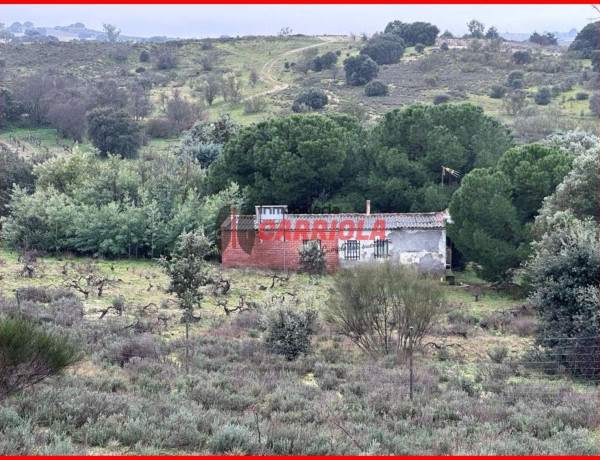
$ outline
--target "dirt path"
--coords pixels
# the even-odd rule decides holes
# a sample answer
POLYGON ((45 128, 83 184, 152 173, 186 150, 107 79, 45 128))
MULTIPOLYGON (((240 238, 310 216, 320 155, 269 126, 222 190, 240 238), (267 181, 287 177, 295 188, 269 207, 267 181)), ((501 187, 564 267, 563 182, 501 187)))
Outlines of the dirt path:
POLYGON ((273 71, 275 64, 284 58, 288 57, 290 55, 301 52, 308 49, 318 47, 323 45, 323 43, 330 43, 343 42, 345 37, 329 36, 322 36, 318 38, 324 42, 287 51, 275 57, 264 64, 261 70, 260 78, 266 83, 274 85, 272 88, 247 97, 242 100, 245 101, 257 97, 275 93, 282 91, 288 88, 289 84, 281 82, 274 76, 273 71))

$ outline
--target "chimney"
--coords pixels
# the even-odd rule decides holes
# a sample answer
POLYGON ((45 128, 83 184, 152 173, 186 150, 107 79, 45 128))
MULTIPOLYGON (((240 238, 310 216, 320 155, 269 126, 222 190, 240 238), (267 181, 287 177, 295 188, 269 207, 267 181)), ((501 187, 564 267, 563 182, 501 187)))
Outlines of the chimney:
POLYGON ((368 217, 371 213, 371 204, 370 200, 366 200, 366 214, 368 217))

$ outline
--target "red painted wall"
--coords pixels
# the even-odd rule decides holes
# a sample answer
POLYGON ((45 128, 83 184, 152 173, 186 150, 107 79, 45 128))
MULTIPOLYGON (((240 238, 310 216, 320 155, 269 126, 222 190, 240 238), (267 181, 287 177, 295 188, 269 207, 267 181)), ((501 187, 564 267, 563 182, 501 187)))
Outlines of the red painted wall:
MULTIPOLYGON (((237 230, 237 241, 232 241, 231 230, 221 229, 222 263, 224 267, 253 267, 283 270, 287 269, 294 270, 299 270, 298 257, 298 252, 304 244, 301 239, 295 240, 293 232, 283 241, 272 239, 266 241, 258 239, 258 231, 254 230, 243 231, 237 230), (250 245, 244 245, 246 250, 239 244, 239 240, 252 238, 254 232, 254 242, 250 245)), ((329 272, 336 271, 339 265, 337 232, 327 232, 327 239, 321 240, 321 248, 326 254, 326 265, 329 272)))

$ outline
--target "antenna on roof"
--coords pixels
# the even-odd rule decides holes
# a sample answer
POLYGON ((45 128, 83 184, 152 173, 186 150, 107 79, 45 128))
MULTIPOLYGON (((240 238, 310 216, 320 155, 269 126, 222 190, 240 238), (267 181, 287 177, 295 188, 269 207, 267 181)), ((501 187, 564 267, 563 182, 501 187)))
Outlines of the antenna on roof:
POLYGON ((461 177, 461 173, 450 168, 445 166, 442 166, 442 180, 441 184, 443 187, 444 183, 444 180, 446 172, 456 178, 460 178, 461 177))

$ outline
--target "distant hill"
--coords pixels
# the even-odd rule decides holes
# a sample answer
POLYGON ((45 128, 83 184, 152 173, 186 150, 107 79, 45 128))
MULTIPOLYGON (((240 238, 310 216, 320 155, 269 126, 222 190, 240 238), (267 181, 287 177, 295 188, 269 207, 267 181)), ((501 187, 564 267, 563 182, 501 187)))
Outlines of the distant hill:
MULTIPOLYGON (((574 28, 567 32, 562 32, 554 31, 550 32, 557 38, 559 43, 564 44, 568 44, 574 40, 578 32, 577 29, 574 28)), ((520 33, 504 32, 500 33, 501 37, 506 39, 510 41, 527 41, 531 35, 531 33, 520 33)), ((539 32, 545 35, 548 31, 539 32)))
MULTIPOLYGON (((17 41, 49 41, 40 37, 55 37, 60 41, 86 40, 87 41, 107 41, 106 33, 88 28, 80 22, 65 26, 35 26, 30 20, 23 23, 15 22, 9 26, 2 29, 12 33, 17 41), (40 36, 36 39, 32 33, 38 32, 40 36)), ((120 35, 117 41, 129 41, 142 43, 149 42, 163 42, 171 40, 177 40, 177 37, 156 36, 150 37, 138 37, 134 36, 120 35)), ((566 32, 552 31, 551 33, 556 36, 560 44, 568 44, 572 42, 577 34, 578 30, 574 28, 566 32)), ((506 31, 499 34, 501 37, 510 41, 527 41, 532 33, 521 33, 506 31)), ((543 34, 549 32, 544 30, 543 34)))
MULTIPOLYGON (((30 42, 59 41, 63 42, 79 40, 104 42, 107 41, 107 36, 103 31, 99 31, 87 28, 83 23, 79 22, 65 26, 36 26, 31 22, 27 21, 23 23, 15 22, 9 26, 2 29, 3 32, 9 32, 12 36, 6 37, 17 42, 30 42)), ((141 43, 150 42, 164 42, 179 39, 175 37, 158 36, 148 37, 139 37, 124 35, 120 35, 117 41, 124 42, 137 42, 141 43)))

